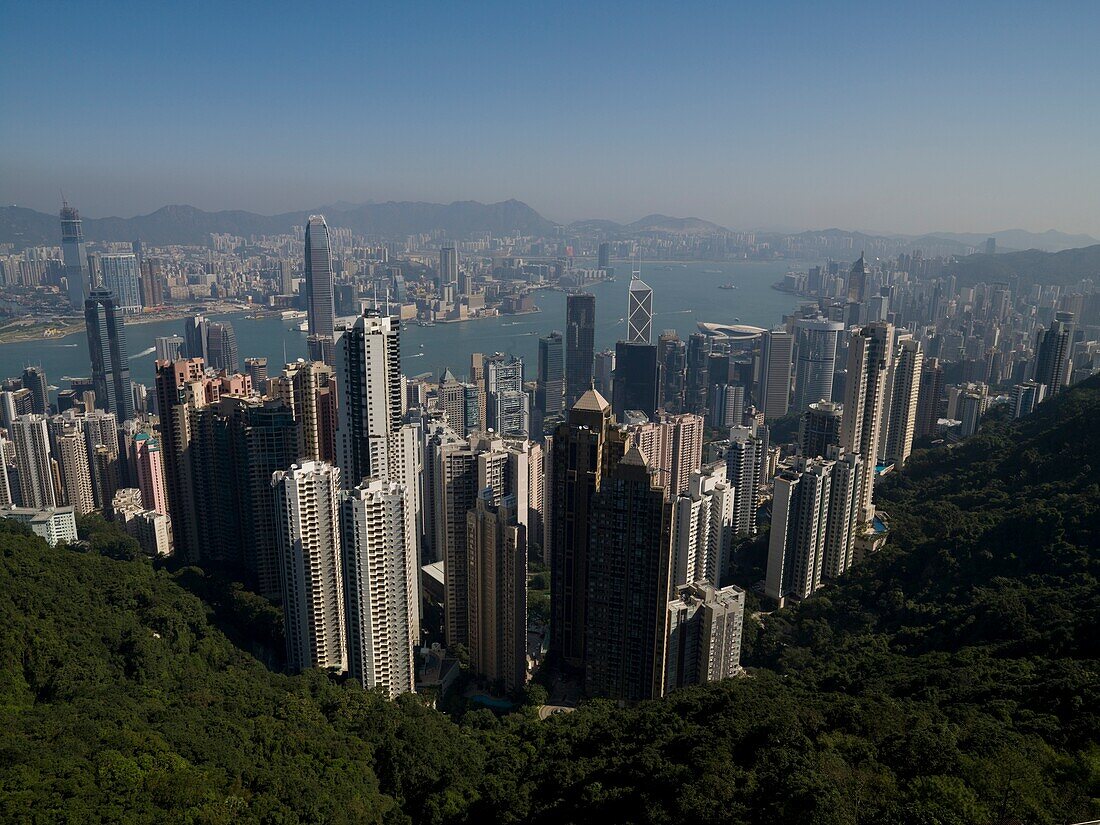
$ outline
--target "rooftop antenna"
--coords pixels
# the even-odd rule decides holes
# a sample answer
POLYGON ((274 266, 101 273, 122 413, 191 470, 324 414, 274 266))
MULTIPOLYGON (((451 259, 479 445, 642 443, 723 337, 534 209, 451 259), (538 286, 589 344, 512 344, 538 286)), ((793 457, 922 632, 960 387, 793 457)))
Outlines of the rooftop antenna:
POLYGON ((286 345, 285 334, 282 342, 283 348, 283 363, 284 365, 288 364, 287 359, 286 345))

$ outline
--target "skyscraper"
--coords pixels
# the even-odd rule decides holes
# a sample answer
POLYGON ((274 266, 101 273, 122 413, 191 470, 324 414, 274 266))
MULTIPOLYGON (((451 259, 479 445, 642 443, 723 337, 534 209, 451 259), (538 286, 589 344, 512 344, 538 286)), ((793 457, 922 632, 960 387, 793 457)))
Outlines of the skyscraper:
POLYGON ((458 256, 457 251, 453 243, 442 246, 440 250, 440 262, 439 267, 441 288, 451 287, 452 291, 457 290, 458 278, 458 256))
POLYGON ((872 503, 874 476, 879 444, 887 417, 885 392, 887 375, 893 358, 894 330, 889 323, 872 323, 853 332, 849 340, 843 417, 841 430, 840 445, 845 451, 859 455, 866 468, 859 497, 860 522, 870 524, 875 513, 872 503))
POLYGON ((85 301, 85 319, 92 370, 92 378, 97 408, 114 412, 120 422, 133 418, 133 399, 124 320, 114 295, 110 291, 95 289, 85 301))
POLYGON ((822 459, 797 459, 791 467, 778 474, 774 480, 773 513, 770 535, 765 591, 768 596, 782 604, 786 596, 793 595, 799 599, 807 598, 821 585, 825 561, 833 462, 822 459))
POLYGON ((478 497, 475 508, 467 513, 467 544, 469 555, 468 595, 467 599, 470 663, 473 671, 491 682, 500 681, 508 692, 518 690, 526 684, 527 621, 527 528, 517 521, 516 500, 510 495, 495 501, 494 491, 487 487, 478 497))
POLYGON ((860 257, 853 264, 849 272, 847 291, 847 300, 851 303, 860 303, 865 300, 866 296, 867 281, 870 276, 870 272, 866 263, 864 253, 861 252, 860 257))
POLYGON ((595 522, 592 510, 592 501, 607 474, 623 453, 626 443, 621 433, 613 428, 614 420, 609 403, 594 390, 588 390, 570 409, 566 422, 556 429, 552 440, 549 530, 551 549, 551 654, 559 658, 564 665, 574 669, 583 667, 585 659, 585 630, 587 623, 589 534, 595 522))
POLYGON ((78 211, 64 201, 60 213, 64 272, 67 283, 69 299, 73 307, 77 309, 84 307, 85 300, 91 291, 91 276, 82 229, 82 224, 78 211))
POLYGON ((418 566, 415 514, 404 486, 392 481, 370 479, 341 494, 343 517, 343 586, 346 605, 348 671, 366 689, 380 687, 391 697, 415 690, 414 648, 419 642, 419 607, 418 566))
POLYGON ((801 413, 811 404, 821 400, 831 401, 838 337, 843 329, 843 324, 821 318, 806 319, 801 318, 795 321, 796 343, 796 360, 793 411, 801 413))
POLYGON ((11 439, 14 445, 22 506, 37 509, 57 506, 58 502, 55 490, 52 457, 45 416, 29 414, 19 416, 11 422, 11 439))
POLYGON ((1013 386, 1010 396, 1010 404, 1013 414, 1013 418, 1020 418, 1030 414, 1045 398, 1045 386, 1036 381, 1027 381, 1013 386))
POLYGON ((331 256, 329 230, 323 215, 311 215, 308 219, 305 235, 305 266, 304 271, 307 306, 308 331, 310 335, 333 338, 335 329, 334 279, 331 256))
POLYGON ((142 310, 139 267, 137 256, 131 252, 99 255, 99 263, 105 288, 114 294, 121 312, 125 314, 140 314, 142 310))
POLYGON ((684 412, 686 383, 686 345, 680 339, 675 330, 664 330, 658 338, 658 357, 661 379, 661 384, 659 404, 660 408, 671 413, 684 412))
POLYGON ((137 433, 131 443, 128 462, 131 468, 132 482, 136 483, 141 492, 143 507, 164 514, 168 513, 167 493, 162 454, 159 443, 147 433, 137 433))
POLYGON ((564 410, 565 376, 565 363, 563 337, 560 332, 555 331, 539 339, 538 352, 536 406, 544 419, 559 417, 564 410))
POLYGON ((245 359, 245 370, 251 381, 253 387, 259 394, 263 395, 267 394, 268 369, 268 359, 264 357, 251 357, 245 359))
POLYGON ((347 669, 345 622, 344 584, 341 570, 339 505, 340 471, 331 464, 308 461, 275 473, 272 478, 278 519, 279 556, 282 569, 281 581, 288 669, 294 671, 315 667, 341 672, 347 669))
POLYGON ((592 388, 595 338, 595 295, 586 293, 567 294, 566 303, 565 377, 566 381, 566 407, 570 409, 582 395, 592 388))
POLYGON ((230 322, 209 322, 207 334, 209 365, 215 369, 225 371, 230 374, 239 372, 239 360, 235 332, 230 322))
POLYGON ((203 378, 204 364, 201 358, 170 361, 157 360, 155 385, 159 420, 159 428, 169 513, 172 521, 173 538, 176 554, 194 563, 200 559, 202 550, 199 543, 197 518, 193 498, 190 408, 208 403, 212 392, 209 381, 203 378))
POLYGON ((339 388, 337 439, 337 460, 346 486, 350 489, 367 477, 390 479, 388 458, 391 439, 401 430, 403 398, 400 364, 400 322, 398 318, 369 313, 357 318, 351 326, 340 330, 336 339, 336 378, 339 388))
POLYGON ((39 366, 26 366, 22 374, 22 383, 24 388, 30 390, 32 401, 32 412, 43 415, 48 414, 50 405, 49 396, 49 387, 45 371, 39 366))
POLYGON ((323 403, 322 398, 331 392, 334 385, 334 369, 321 361, 300 360, 286 365, 282 374, 268 380, 268 393, 271 397, 280 399, 291 410, 298 429, 298 457, 331 462, 335 457, 335 409, 323 403))
POLYGON ((660 379, 656 346, 639 342, 632 343, 620 341, 616 343, 615 358, 615 370, 613 386, 613 405, 616 416, 622 418, 627 410, 638 410, 651 417, 656 414, 660 379))
POLYGON ((599 269, 610 270, 611 252, 610 242, 602 242, 598 244, 597 257, 597 266, 599 269))
POLYGON ((800 419, 799 437, 800 454, 806 458, 823 457, 827 454, 828 448, 839 443, 840 431, 843 412, 842 404, 826 401, 820 401, 810 404, 800 419))
POLYGON ((658 420, 626 426, 633 445, 641 451, 653 473, 655 483, 665 491, 666 498, 671 500, 688 489, 691 474, 701 467, 704 435, 704 422, 701 416, 685 413, 678 415, 661 415, 658 420))
POLYGON ((919 438, 927 437, 936 431, 937 423, 939 419, 944 398, 944 372, 938 358, 930 358, 924 362, 921 370, 915 430, 914 437, 919 438))
POLYGON ((1060 392, 1070 381, 1070 354, 1075 316, 1072 312, 1059 311, 1048 329, 1040 332, 1037 339, 1034 380, 1047 387, 1046 395, 1049 397, 1060 392))
POLYGON ((208 323, 202 315, 197 315, 184 320, 184 340, 183 353, 184 357, 192 359, 201 358, 205 363, 209 363, 208 334, 208 323))
POLYGON ((523 387, 524 379, 524 364, 521 358, 511 356, 499 357, 495 356, 486 360, 486 381, 488 416, 488 426, 501 434, 525 435, 529 432, 530 422, 529 398, 523 387))
POLYGON ((884 436, 880 441, 878 463, 891 464, 902 467, 909 457, 916 428, 919 395, 923 362, 923 352, 919 341, 907 335, 903 338, 899 336, 887 378, 885 400, 888 405, 884 436))
POLYGON ((758 491, 761 481, 761 469, 765 446, 762 440, 757 434, 755 427, 731 427, 727 452, 727 477, 735 492, 735 507, 733 519, 733 535, 755 535, 758 504, 758 491))
POLYGON ((634 273, 628 287, 627 342, 637 344, 650 344, 652 339, 653 297, 652 289, 638 278, 638 273, 634 273))
POLYGON ((674 521, 672 579, 672 587, 704 581, 717 586, 722 575, 726 571, 734 537, 733 526, 736 492, 726 479, 724 469, 714 472, 697 471, 691 474, 688 489, 674 500, 674 521))
POLYGON ((784 330, 774 330, 764 333, 761 360, 760 390, 757 398, 759 407, 763 410, 765 418, 769 421, 783 417, 787 412, 789 407, 792 359, 794 339, 792 335, 784 330))
MULTIPOLYGON (((684 411, 698 414, 706 414, 708 406, 710 338, 702 333, 694 333, 688 339, 686 351, 686 370, 684 411)), ((726 385, 726 381, 721 381, 718 386, 726 385)))
POLYGON ((437 427, 428 444, 430 518, 433 548, 432 555, 444 561, 445 587, 445 626, 447 643, 469 645, 470 634, 479 630, 471 625, 470 599, 473 562, 471 555, 477 549, 469 544, 468 512, 475 510, 478 499, 488 493, 490 502, 494 507, 507 498, 511 499, 515 522, 526 530, 531 517, 532 501, 540 505, 538 486, 532 484, 531 464, 541 464, 541 452, 524 439, 506 439, 495 433, 472 434, 464 440, 448 427, 437 427))
POLYGON ((175 361, 182 357, 185 344, 184 339, 179 336, 174 335, 170 336, 162 336, 155 338, 155 360, 160 360, 175 361))
POLYGON ((95 509, 95 498, 86 440, 83 433, 75 423, 66 421, 61 426, 61 430, 56 437, 57 453, 62 486, 66 504, 72 506, 77 516, 87 515, 95 509))
POLYGON ((732 678, 740 672, 740 655, 745 597, 744 591, 733 585, 719 589, 711 583, 697 582, 677 588, 676 598, 668 604, 667 616, 664 690, 666 694, 678 688, 732 678))
POLYGON ((731 384, 716 384, 710 388, 710 408, 708 413, 710 426, 721 429, 726 429, 739 425, 742 419, 745 405, 744 387, 731 384))
POLYGON ((663 691, 665 657, 664 653, 671 556, 671 504, 666 502, 662 489, 651 485, 651 474, 639 449, 630 448, 593 495, 587 566, 587 613, 585 619, 585 691, 589 696, 631 701, 661 696, 663 691))
POLYGON ((227 419, 230 460, 232 464, 234 484, 225 496, 231 509, 238 517, 235 533, 231 528, 223 534, 222 541, 237 541, 240 560, 250 576, 252 585, 264 596, 273 599, 280 596, 278 540, 278 516, 270 486, 273 473, 289 468, 298 458, 297 428, 291 411, 281 401, 231 398, 221 401, 219 414, 227 419))
POLYGON ((448 423, 459 435, 466 436, 483 428, 483 423, 480 417, 481 399, 484 395, 484 388, 475 384, 458 382, 448 370, 439 384, 440 403, 448 423))

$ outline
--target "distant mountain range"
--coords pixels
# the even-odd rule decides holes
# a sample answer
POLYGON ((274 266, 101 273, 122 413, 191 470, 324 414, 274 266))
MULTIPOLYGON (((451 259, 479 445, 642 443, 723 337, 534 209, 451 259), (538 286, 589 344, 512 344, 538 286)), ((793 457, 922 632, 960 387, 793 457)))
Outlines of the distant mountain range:
POLYGON ((960 259, 954 269, 960 284, 969 285, 981 282, 990 283, 1018 279, 1022 283, 1055 284, 1071 284, 1083 278, 1100 279, 1100 243, 1081 248, 1069 249, 1051 253, 1035 249, 994 255, 975 254, 960 259))
POLYGON ((978 234, 940 232, 930 233, 926 236, 955 241, 971 246, 983 248, 988 237, 996 238, 997 249, 1012 250, 1038 250, 1054 252, 1098 244, 1100 240, 1086 234, 1067 234, 1052 229, 1039 234, 1017 229, 990 233, 986 235, 978 234))
MULTIPOLYGON (((169 205, 149 214, 126 218, 83 218, 85 237, 91 241, 123 241, 139 239, 150 244, 208 244, 211 232, 243 236, 289 233, 294 226, 303 226, 309 214, 323 213, 332 227, 347 227, 360 234, 394 239, 437 230, 459 238, 475 233, 547 235, 560 226, 521 201, 512 199, 491 204, 469 201, 440 204, 421 202, 396 202, 356 204, 341 202, 311 209, 268 216, 240 210, 208 212, 186 205, 169 205)), ((791 234, 795 237, 833 237, 851 241, 853 249, 883 238, 944 254, 964 254, 983 246, 987 237, 996 237, 999 251, 1034 249, 1053 252, 1100 243, 1089 235, 1071 235, 1051 230, 1040 234, 1014 230, 985 234, 933 233, 920 236, 864 233, 832 228, 791 234)), ((596 219, 577 221, 564 227, 570 233, 628 237, 652 233, 692 235, 731 231, 721 225, 695 217, 680 217, 652 214, 630 223, 596 219)), ((13 243, 17 248, 60 243, 59 216, 17 206, 0 207, 0 243, 13 243)), ((787 234, 758 232, 758 236, 787 234)))
MULTIPOLYGON (((347 227, 358 233, 390 238, 438 230, 460 237, 476 232, 542 234, 551 232, 556 225, 522 202, 509 200, 489 205, 467 200, 446 205, 420 202, 391 202, 354 205, 342 204, 269 216, 243 211, 208 212, 186 205, 166 206, 150 214, 127 218, 83 218, 84 235, 90 241, 122 241, 139 239, 152 245, 208 243, 210 233, 223 233, 245 237, 289 233, 294 226, 304 226, 309 214, 324 213, 331 227, 347 227)), ((21 207, 0 207, 0 243, 14 243, 18 248, 37 245, 57 245, 60 241, 59 216, 21 207)))

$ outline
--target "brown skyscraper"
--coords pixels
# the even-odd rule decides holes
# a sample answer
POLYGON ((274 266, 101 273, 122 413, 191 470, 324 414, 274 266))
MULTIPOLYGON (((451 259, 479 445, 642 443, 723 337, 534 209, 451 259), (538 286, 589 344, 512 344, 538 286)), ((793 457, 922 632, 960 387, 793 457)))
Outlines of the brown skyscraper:
POLYGON ((551 602, 552 614, 550 651, 568 667, 583 668, 585 657, 585 630, 587 617, 589 532, 592 524, 590 509, 593 496, 599 491, 603 479, 625 451, 626 437, 612 428, 614 421, 608 401, 591 388, 581 396, 568 413, 568 421, 557 428, 553 437, 551 459, 553 468, 550 501, 550 529, 552 580, 551 602))
POLYGON ((664 491, 653 483, 653 474, 640 450, 633 446, 604 480, 591 501, 585 627, 585 692, 590 696, 636 701, 663 695, 665 627, 670 581, 672 504, 665 500, 664 491))

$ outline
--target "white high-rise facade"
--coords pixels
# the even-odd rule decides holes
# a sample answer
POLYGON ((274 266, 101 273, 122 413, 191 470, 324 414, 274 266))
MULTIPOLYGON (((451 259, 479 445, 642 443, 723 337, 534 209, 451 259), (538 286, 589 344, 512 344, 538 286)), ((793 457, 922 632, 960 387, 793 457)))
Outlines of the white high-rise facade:
POLYGON ((342 672, 347 669, 344 586, 341 570, 339 503, 340 470, 325 462, 306 461, 273 475, 278 521, 279 558, 282 567, 281 584, 284 608, 287 661, 292 671, 315 667, 342 672))
POLYGON ((770 536, 765 591, 768 596, 781 602, 788 594, 807 599, 821 584, 824 567, 833 463, 822 459, 796 459, 796 465, 778 474, 774 480, 773 512, 770 536))
POLYGON ((757 490, 760 486, 764 444, 751 427, 738 426, 731 428, 727 453, 727 478, 735 492, 735 506, 733 520, 734 535, 755 535, 758 500, 757 490))
POLYGON ((13 419, 11 427, 11 439, 15 447, 16 463, 19 473, 19 482, 23 506, 36 509, 54 507, 58 504, 55 491, 51 452, 45 415, 26 414, 13 419))
POLYGON ((705 580, 716 587, 728 564, 728 558, 734 536, 733 528, 736 494, 734 489, 727 481, 724 470, 720 468, 713 471, 692 473, 687 491, 676 498, 675 503, 673 533, 674 553, 672 579, 672 588, 705 580))
POLYGON ((400 362, 400 320, 371 313, 357 318, 351 326, 337 330, 335 347, 338 395, 337 458, 346 488, 353 488, 367 478, 389 478, 390 446, 394 436, 401 430, 403 402, 400 362))
POLYGON ((65 422, 55 440, 59 458, 61 478, 67 504, 72 506, 76 515, 86 515, 94 510, 96 506, 94 489, 85 436, 75 422, 65 422))
POLYGON ((923 363, 923 354, 920 342, 906 333, 904 338, 899 333, 894 353, 888 372, 885 395, 888 404, 887 419, 884 436, 880 441, 877 460, 882 464, 893 464, 900 469, 910 456, 915 429, 920 387, 920 379, 923 363))
POLYGON ((802 600, 813 594, 826 579, 836 578, 845 572, 855 560, 855 550, 859 527, 858 508, 864 465, 860 456, 831 447, 829 458, 794 457, 783 464, 775 478, 765 591, 769 597, 782 603, 789 595, 802 600))
POLYGON ((794 336, 781 328, 764 333, 761 356, 761 369, 758 405, 763 411, 766 420, 779 419, 787 414, 790 398, 791 376, 794 336))
POLYGON ((843 416, 841 426, 840 445, 845 451, 858 454, 866 466, 859 494, 859 521, 870 525, 874 516, 873 498, 874 470, 878 456, 879 441, 884 435, 887 417, 886 381, 894 353, 894 327, 887 323, 873 323, 854 331, 849 340, 843 416))
POLYGON ((719 589, 710 583, 700 581, 676 588, 676 597, 668 603, 665 633, 665 661, 663 685, 664 693, 686 686, 717 681, 734 677, 740 672, 740 655, 745 599, 745 592, 734 585, 719 589))
POLYGON ((419 641, 419 568, 417 556, 417 524, 406 487, 396 482, 370 478, 342 495, 343 521, 343 566, 349 672, 367 689, 381 687, 390 697, 415 690, 414 648, 419 641))
POLYGON ((813 403, 823 400, 831 401, 838 337, 843 330, 843 324, 822 318, 802 319, 795 320, 796 344, 796 354, 793 411, 802 413, 813 403))

